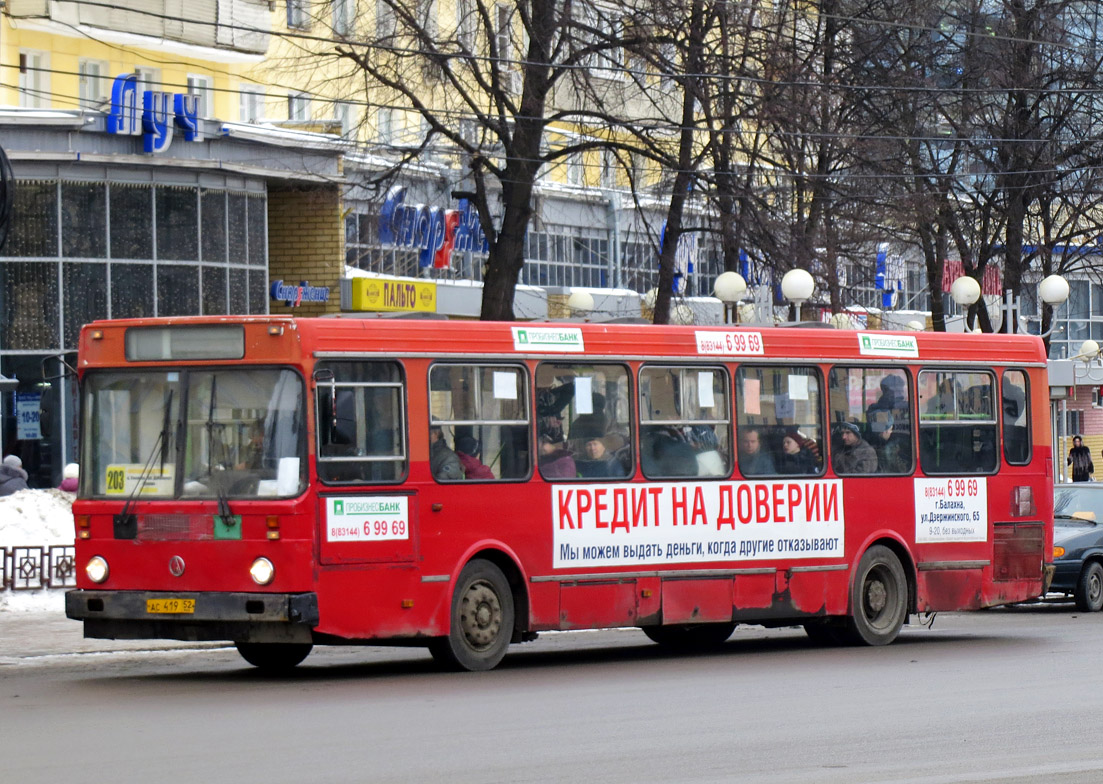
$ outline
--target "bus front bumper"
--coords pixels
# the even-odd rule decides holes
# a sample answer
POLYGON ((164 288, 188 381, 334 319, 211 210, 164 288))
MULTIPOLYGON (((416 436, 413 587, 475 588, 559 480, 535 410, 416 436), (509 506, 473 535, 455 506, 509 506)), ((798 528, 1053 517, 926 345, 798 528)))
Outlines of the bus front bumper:
POLYGON ((171 639, 191 641, 275 642, 312 642, 312 630, 319 622, 317 595, 313 593, 286 594, 227 592, 181 592, 74 590, 66 593, 66 617, 84 622, 84 636, 90 638, 123 639, 171 639))

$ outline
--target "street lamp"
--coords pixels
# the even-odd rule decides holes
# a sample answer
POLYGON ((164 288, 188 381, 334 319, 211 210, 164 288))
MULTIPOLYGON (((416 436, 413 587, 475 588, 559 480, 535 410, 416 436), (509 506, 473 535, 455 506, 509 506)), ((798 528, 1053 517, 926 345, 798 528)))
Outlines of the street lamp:
POLYGON ((723 302, 725 309, 725 323, 738 323, 739 319, 738 308, 738 303, 743 297, 747 290, 747 284, 742 275, 733 271, 727 271, 720 274, 717 278, 714 285, 714 296, 723 302), (731 317, 734 310, 734 319, 731 317))
POLYGON ((951 285, 950 294, 954 301, 959 305, 963 307, 970 307, 975 304, 980 299, 981 293, 981 288, 976 279, 968 276, 963 276, 954 280, 951 285))
POLYGON ((571 315, 586 318, 593 311, 595 304, 594 297, 589 292, 581 290, 573 290, 568 298, 566 303, 571 315))
POLYGON ((783 276, 781 283, 782 295, 789 300, 795 311, 794 321, 800 321, 800 309, 803 302, 811 298, 815 287, 814 278, 805 270, 797 268, 789 271, 783 276))

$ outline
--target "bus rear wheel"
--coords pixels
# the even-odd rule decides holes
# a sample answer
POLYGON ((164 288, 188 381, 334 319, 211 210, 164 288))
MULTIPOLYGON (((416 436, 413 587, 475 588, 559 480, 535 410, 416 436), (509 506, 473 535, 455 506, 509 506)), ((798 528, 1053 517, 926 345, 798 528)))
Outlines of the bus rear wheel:
POLYGON ((448 636, 433 640, 429 646, 430 653, 439 662, 450 669, 477 671, 491 670, 498 665, 504 656, 512 637, 514 624, 514 602, 509 584, 501 569, 489 561, 477 559, 467 564, 461 572, 452 599, 450 629, 448 636))
POLYGON ((259 643, 237 642, 236 647, 240 655, 250 664, 262 670, 273 672, 294 668, 308 656, 313 647, 311 643, 259 643))
POLYGON ((736 627, 736 623, 709 623, 705 624, 682 624, 641 627, 644 634, 655 643, 674 649, 685 650, 697 650, 718 647, 728 639, 736 627))
POLYGON ((889 644, 897 637, 906 617, 908 588, 904 570, 898 558, 892 550, 882 545, 875 545, 865 552, 860 561, 853 583, 851 601, 852 615, 848 618, 846 630, 849 641, 855 644, 875 646, 889 644))

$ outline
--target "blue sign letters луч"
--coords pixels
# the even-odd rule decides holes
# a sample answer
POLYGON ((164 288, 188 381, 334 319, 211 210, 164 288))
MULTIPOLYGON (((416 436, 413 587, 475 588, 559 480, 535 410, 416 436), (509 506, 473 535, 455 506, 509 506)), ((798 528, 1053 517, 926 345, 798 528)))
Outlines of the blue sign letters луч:
POLYGON ((143 135, 143 150, 148 153, 158 153, 168 148, 172 139, 174 126, 181 127, 185 141, 199 141, 203 138, 198 119, 199 96, 192 94, 175 94, 166 92, 147 90, 143 92, 139 111, 138 86, 138 74, 131 73, 117 76, 112 87, 112 105, 106 121, 106 129, 108 133, 119 135, 143 135))

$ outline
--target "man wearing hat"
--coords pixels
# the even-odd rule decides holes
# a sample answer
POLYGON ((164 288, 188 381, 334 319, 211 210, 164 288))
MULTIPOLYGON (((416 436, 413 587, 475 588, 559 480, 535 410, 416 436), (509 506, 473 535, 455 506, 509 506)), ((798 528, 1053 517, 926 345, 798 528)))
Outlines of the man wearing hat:
POLYGON ((837 425, 836 430, 840 440, 840 446, 834 450, 832 462, 836 474, 868 474, 877 472, 877 454, 871 445, 861 438, 860 432, 856 424, 849 422, 842 422, 837 425))
POLYGON ((28 489, 27 479, 28 475, 22 467, 22 460, 15 455, 9 455, 4 458, 0 467, 0 496, 10 495, 20 490, 28 489))

